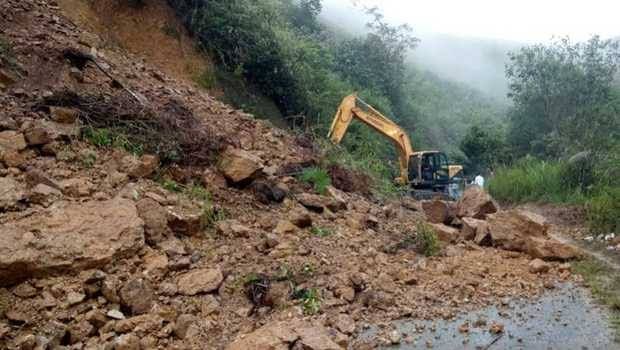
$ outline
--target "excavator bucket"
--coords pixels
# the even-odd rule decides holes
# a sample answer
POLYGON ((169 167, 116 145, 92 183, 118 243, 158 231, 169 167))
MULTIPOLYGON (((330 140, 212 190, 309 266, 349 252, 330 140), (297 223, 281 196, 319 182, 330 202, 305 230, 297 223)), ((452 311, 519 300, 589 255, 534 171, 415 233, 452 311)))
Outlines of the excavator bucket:
POLYGON ((346 132, 353 118, 353 114, 352 110, 356 105, 357 94, 352 94, 343 99, 343 100, 337 111, 332 123, 328 136, 332 142, 336 144, 340 143, 346 132))

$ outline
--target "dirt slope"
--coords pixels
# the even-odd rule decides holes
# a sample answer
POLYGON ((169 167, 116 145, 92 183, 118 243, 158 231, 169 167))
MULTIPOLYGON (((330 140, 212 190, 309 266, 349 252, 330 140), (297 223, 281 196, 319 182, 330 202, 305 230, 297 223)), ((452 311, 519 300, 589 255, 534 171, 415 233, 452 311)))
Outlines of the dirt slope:
MULTIPOLYGON (((92 349, 240 349, 272 347, 314 349, 360 348, 356 338, 365 326, 406 317, 450 319, 464 311, 499 303, 506 298, 533 298, 560 281, 576 279, 560 261, 532 263, 531 253, 521 245, 508 251, 476 244, 462 235, 460 218, 434 226, 442 238, 440 255, 426 258, 419 250, 416 225, 426 220, 421 204, 408 198, 386 202, 332 188, 322 196, 293 176, 303 166, 316 163, 319 155, 310 141, 271 126, 219 102, 184 79, 176 64, 168 65, 167 47, 158 52, 122 49, 105 40, 98 40, 75 16, 81 13, 90 26, 105 26, 110 19, 111 35, 130 35, 130 28, 116 27, 111 15, 96 24, 83 3, 65 3, 74 21, 52 0, 7 0, 0 3, 0 60, 0 259, 0 348, 15 349, 51 348, 92 349), (121 125, 128 134, 145 141, 138 150, 130 140, 107 132, 121 125)), ((132 38, 159 39, 159 23, 154 23, 157 33, 131 34, 132 38)), ((530 240, 519 232, 502 231, 526 242, 530 240)), ((509 214, 495 218, 517 225, 509 214)), ((526 218, 527 227, 544 227, 526 218)), ((547 242, 542 228, 535 239, 547 242)), ((118 16, 133 16, 131 10, 118 16)))
POLYGON ((204 72, 211 69, 212 65, 208 57, 199 51, 185 29, 165 1, 155 0, 144 1, 144 6, 132 6, 130 1, 104 0, 93 1, 75 0, 60 0, 58 2, 63 12, 68 18, 81 27, 98 36, 91 39, 96 41, 98 47, 112 47, 125 50, 143 59, 148 63, 153 65, 172 77, 191 81, 204 72))

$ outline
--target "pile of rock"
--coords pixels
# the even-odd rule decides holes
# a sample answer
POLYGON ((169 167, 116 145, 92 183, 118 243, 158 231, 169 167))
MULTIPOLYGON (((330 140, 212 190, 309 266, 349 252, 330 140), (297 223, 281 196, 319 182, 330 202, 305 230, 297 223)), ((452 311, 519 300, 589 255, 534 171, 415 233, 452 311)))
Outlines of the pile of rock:
POLYGON ((464 240, 472 241, 481 246, 491 246, 506 250, 525 253, 534 258, 550 260, 566 260, 575 258, 580 255, 578 250, 549 237, 548 232, 550 226, 542 216, 527 211, 515 209, 502 211, 496 202, 484 190, 477 186, 470 186, 465 192, 463 196, 457 203, 453 203, 436 200, 424 202, 422 206, 428 219, 442 241, 453 242, 464 240))

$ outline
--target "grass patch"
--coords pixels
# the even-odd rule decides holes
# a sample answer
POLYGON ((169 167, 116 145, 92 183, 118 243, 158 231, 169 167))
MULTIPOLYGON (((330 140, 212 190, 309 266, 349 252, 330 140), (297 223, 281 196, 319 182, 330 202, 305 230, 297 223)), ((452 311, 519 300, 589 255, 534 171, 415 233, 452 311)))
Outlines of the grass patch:
POLYGON ((321 299, 319 291, 315 288, 311 288, 307 289, 298 289, 294 290, 293 294, 293 298, 296 299, 301 300, 301 304, 305 315, 312 315, 316 314, 320 311, 321 303, 321 299))
POLYGON ((333 234, 333 232, 331 229, 327 228, 320 227, 316 226, 313 226, 310 230, 311 234, 312 234, 315 236, 323 238, 323 237, 327 237, 333 234))
POLYGON ((170 192, 179 193, 183 192, 183 186, 175 181, 173 180, 167 179, 163 179, 160 184, 165 189, 170 192))
POLYGON ((107 128, 94 128, 89 126, 84 128, 82 135, 83 139, 97 147, 102 148, 110 147, 123 149, 128 152, 138 156, 144 154, 144 146, 138 143, 131 142, 127 136, 123 134, 107 128))
POLYGON ((620 167, 620 160, 613 157, 597 160, 588 159, 584 162, 575 164, 565 161, 545 161, 529 157, 517 162, 511 167, 500 168, 494 177, 489 180, 488 188, 491 195, 499 200, 517 204, 529 202, 562 203, 584 206, 586 210, 587 222, 592 233, 601 234, 620 231, 620 184, 617 171, 620 167))
POLYGON ((615 330, 615 340, 620 342, 620 275, 615 271, 603 263, 593 258, 587 258, 572 264, 573 271, 581 275, 584 279, 596 300, 602 304, 609 307, 611 311, 610 326, 615 330))
POLYGON ((331 185, 331 179, 329 173, 325 170, 317 167, 305 168, 300 176, 300 180, 306 183, 311 184, 316 192, 323 195, 327 192, 327 187, 331 185))
POLYGON ((417 232, 414 240, 417 252, 426 256, 434 256, 438 254, 440 250, 439 238, 436 233, 431 226, 425 223, 421 222, 416 225, 417 232))

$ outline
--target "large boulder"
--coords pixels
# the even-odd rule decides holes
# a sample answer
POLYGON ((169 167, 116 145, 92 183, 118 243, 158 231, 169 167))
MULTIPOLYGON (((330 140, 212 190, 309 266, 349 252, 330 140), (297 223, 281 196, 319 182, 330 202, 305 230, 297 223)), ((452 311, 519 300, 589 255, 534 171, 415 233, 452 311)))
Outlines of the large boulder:
POLYGON ((495 213, 499 210, 499 206, 497 204, 488 193, 478 186, 470 186, 465 191, 463 195, 457 203, 457 215, 459 218, 466 217, 470 217, 478 219, 485 219, 487 215, 495 213))
POLYGON ((439 224, 449 224, 453 220, 454 216, 454 209, 451 203, 439 200, 423 201, 422 203, 422 207, 424 211, 429 222, 439 224))
POLYGON ((491 245, 491 236, 489 226, 487 222, 482 220, 471 218, 464 217, 462 220, 463 227, 462 225, 461 233, 462 237, 466 240, 473 240, 476 244, 481 245, 491 245))
POLYGON ((493 245, 502 249, 522 252, 527 254, 534 258, 538 258, 548 260, 565 260, 575 258, 580 256, 580 252, 575 248, 548 237, 549 224, 546 222, 545 218, 537 214, 522 210, 509 210, 489 215, 488 222, 493 245))
POLYGON ((429 225, 433 228, 439 239, 444 242, 449 243, 457 241, 459 237, 459 230, 449 226, 439 223, 438 224, 430 223, 429 225))
POLYGON ((0 230, 0 286, 12 285, 28 278, 83 270, 102 267, 112 261, 133 255, 144 245, 143 221, 139 217, 135 206, 132 201, 118 198, 106 201, 94 201, 76 204, 64 202, 58 202, 48 209, 10 223, 1 224, 0 230))
POLYGON ((219 169, 228 181, 233 184, 240 184, 249 182, 255 178, 260 173, 263 168, 262 161, 259 157, 245 150, 233 148, 228 148, 223 154, 218 166, 219 169))
POLYGON ((261 349, 270 350, 303 349, 310 350, 339 350, 344 348, 337 344, 330 338, 328 330, 322 326, 315 326, 306 321, 298 320, 293 321, 275 322, 268 324, 249 334, 239 338, 228 346, 227 350, 261 349))
POLYGON ((522 210, 507 210, 489 216, 487 221, 490 229, 493 245, 500 247, 507 250, 526 251, 526 242, 528 237, 546 237, 549 226, 543 217, 539 215, 522 210))

